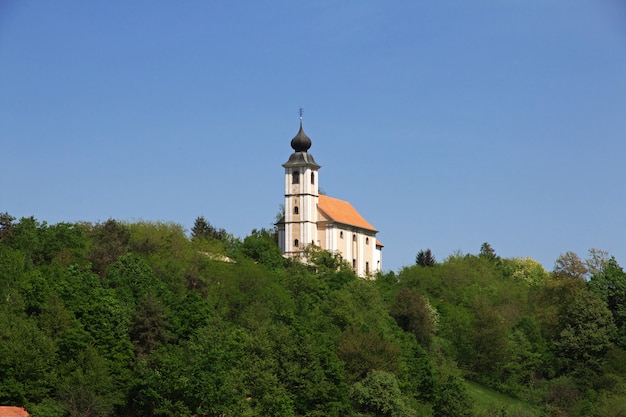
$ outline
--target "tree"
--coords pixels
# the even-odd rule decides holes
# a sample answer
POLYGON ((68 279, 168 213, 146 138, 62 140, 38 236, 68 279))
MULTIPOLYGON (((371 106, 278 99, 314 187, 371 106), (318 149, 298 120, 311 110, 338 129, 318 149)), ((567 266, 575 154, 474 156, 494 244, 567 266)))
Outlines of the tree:
POLYGON ((479 256, 480 258, 485 259, 491 261, 495 261, 499 259, 491 245, 487 242, 484 242, 481 246, 479 256))
POLYGON ((577 254, 571 251, 565 253, 560 255, 555 262, 553 273, 556 278, 564 278, 584 280, 588 272, 588 271, 583 261, 579 258, 577 254))
POLYGON ((241 247, 243 254, 254 260, 259 262, 271 268, 276 268, 284 266, 287 261, 282 255, 282 253, 270 231, 264 229, 258 230, 254 229, 249 236, 245 238, 241 247))
POLYGON ((402 329, 415 335, 419 343, 428 348, 432 337, 437 327, 439 317, 437 312, 430 304, 427 299, 420 295, 418 292, 407 287, 403 287, 397 294, 390 308, 390 314, 402 329))
POLYGON ((463 382, 460 378, 452 375, 442 375, 435 387, 433 406, 433 417, 469 417, 473 415, 472 410, 472 404, 463 382))
POLYGON ((601 297, 606 303, 613 316, 616 325, 623 339, 619 344, 626 345, 626 274, 622 268, 612 256, 605 264, 601 272, 592 275, 588 283, 590 290, 601 297))
POLYGON ((205 238, 213 238, 219 240, 223 240, 227 235, 226 231, 221 228, 216 228, 202 216, 200 216, 195 219, 193 228, 192 229, 192 239, 205 238))
POLYGON ((365 332, 352 328, 342 334, 342 339, 337 348, 338 355, 345 365, 346 379, 351 382, 360 380, 366 377, 369 372, 373 370, 381 370, 393 373, 398 373, 399 369, 398 357, 400 352, 399 347, 390 341, 383 339, 379 333, 372 330, 365 332))
POLYGON ((503 264, 506 276, 510 276, 516 280, 526 283, 526 284, 535 286, 544 284, 550 276, 548 272, 543 267, 539 262, 529 257, 524 258, 503 259, 503 264))
POLYGON ((430 249, 426 249, 424 252, 424 250, 420 250, 416 256, 416 264, 425 267, 430 267, 435 265, 436 261, 430 249))
POLYGON ((555 344, 556 349, 564 365, 564 370, 579 373, 587 370, 598 371, 603 362, 605 355, 612 345, 611 341, 615 327, 611 313, 602 299, 591 291, 579 291, 566 308, 565 313, 561 318, 561 324, 555 344))
POLYGON ((585 261, 585 262, 589 275, 592 276, 600 274, 608 264, 610 258, 608 252, 600 249, 593 248, 588 250, 589 257, 585 261))
POLYGON ((396 378, 392 373, 378 370, 373 370, 362 380, 354 384, 352 388, 351 397, 357 409, 367 415, 386 417, 407 417, 415 415, 415 411, 410 409, 406 404, 396 378))
POLYGON ((130 231, 128 226, 110 218, 105 223, 101 223, 91 226, 87 226, 91 237, 92 245, 88 254, 88 259, 92 264, 92 270, 96 273, 102 276, 109 265, 113 263, 120 256, 128 251, 130 239, 130 231))
POLYGON ((168 339, 168 335, 166 331, 167 323, 163 306, 156 297, 148 293, 139 303, 133 315, 132 321, 130 325, 129 335, 137 353, 141 355, 147 355, 168 339))
POLYGON ((120 390, 116 389, 114 381, 109 372, 106 360, 100 356, 95 348, 88 346, 75 361, 68 363, 65 367, 70 370, 59 388, 59 395, 62 406, 71 417, 103 417, 112 415, 115 404, 121 401, 120 390))
POLYGON ((4 213, 0 213, 0 241, 5 241, 11 236, 13 227, 13 221, 16 219, 7 212, 4 213))

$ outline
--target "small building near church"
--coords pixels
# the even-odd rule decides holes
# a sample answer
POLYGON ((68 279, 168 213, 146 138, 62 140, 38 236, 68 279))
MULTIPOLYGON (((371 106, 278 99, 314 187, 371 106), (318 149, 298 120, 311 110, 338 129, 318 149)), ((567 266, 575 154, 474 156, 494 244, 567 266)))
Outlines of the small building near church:
POLYGON ((29 417, 29 413, 22 407, 8 406, 0 406, 0 417, 29 417))
POLYGON ((314 245, 322 249, 337 253, 350 264, 358 276, 368 276, 382 270, 382 243, 376 239, 377 229, 364 219, 349 202, 319 194, 319 179, 318 172, 321 167, 308 152, 312 144, 311 140, 304 132, 301 118, 298 134, 290 141, 293 152, 286 163, 282 165, 285 169, 284 184, 284 216, 277 224, 279 245, 285 257, 304 257, 304 251, 308 245, 314 245))

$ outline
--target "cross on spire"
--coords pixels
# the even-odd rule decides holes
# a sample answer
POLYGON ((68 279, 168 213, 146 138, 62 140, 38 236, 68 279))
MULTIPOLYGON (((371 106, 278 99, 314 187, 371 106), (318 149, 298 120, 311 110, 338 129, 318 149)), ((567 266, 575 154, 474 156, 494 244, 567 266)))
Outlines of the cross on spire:
POLYGON ((303 114, 304 112, 302 107, 300 107, 299 110, 299 118, 301 122, 303 118, 303 114))

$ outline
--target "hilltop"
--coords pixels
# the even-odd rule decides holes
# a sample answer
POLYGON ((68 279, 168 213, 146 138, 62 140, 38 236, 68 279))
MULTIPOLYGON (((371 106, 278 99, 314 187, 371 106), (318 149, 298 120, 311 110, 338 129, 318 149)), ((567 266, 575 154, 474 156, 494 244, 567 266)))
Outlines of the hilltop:
POLYGON ((477 254, 452 254, 440 262, 422 252, 414 265, 365 279, 357 277, 350 266, 335 254, 310 247, 307 265, 283 257, 272 230, 255 230, 241 240, 199 218, 189 237, 178 224, 151 222, 62 223, 51 225, 33 218, 14 219, 6 213, 0 219, 0 405, 24 406, 33 416, 436 416, 623 416, 626 409, 626 275, 615 259, 597 250, 586 264, 571 252, 562 256, 551 273, 531 259, 503 259, 486 243, 477 254))

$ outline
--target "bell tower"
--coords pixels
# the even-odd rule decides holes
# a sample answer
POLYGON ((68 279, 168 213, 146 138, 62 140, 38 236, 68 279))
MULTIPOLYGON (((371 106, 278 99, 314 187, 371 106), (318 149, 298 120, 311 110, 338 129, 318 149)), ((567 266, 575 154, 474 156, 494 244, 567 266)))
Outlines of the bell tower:
POLYGON ((318 245, 317 227, 318 183, 318 171, 320 167, 308 151, 311 146, 311 140, 305 133, 302 126, 302 110, 300 110, 300 126, 298 132, 291 141, 291 146, 294 151, 290 156, 288 161, 282 165, 285 169, 284 182, 284 194, 285 198, 284 207, 285 214, 283 221, 279 223, 279 244, 285 256, 294 256, 301 255, 306 246, 313 244, 318 245))

